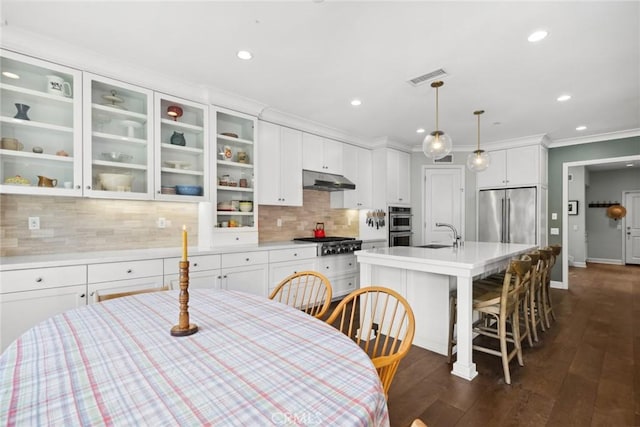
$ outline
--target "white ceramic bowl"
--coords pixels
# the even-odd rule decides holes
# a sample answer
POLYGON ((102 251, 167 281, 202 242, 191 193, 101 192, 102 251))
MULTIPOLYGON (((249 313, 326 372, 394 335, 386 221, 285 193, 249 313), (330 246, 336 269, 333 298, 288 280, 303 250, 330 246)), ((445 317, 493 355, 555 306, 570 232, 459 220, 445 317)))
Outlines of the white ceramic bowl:
POLYGON ((253 207, 253 203, 250 201, 240 201, 239 204, 239 210, 242 212, 251 212, 253 207))
POLYGON ((112 191, 131 191, 131 184, 133 179, 132 175, 125 174, 99 173, 98 176, 98 182, 103 190, 112 191))

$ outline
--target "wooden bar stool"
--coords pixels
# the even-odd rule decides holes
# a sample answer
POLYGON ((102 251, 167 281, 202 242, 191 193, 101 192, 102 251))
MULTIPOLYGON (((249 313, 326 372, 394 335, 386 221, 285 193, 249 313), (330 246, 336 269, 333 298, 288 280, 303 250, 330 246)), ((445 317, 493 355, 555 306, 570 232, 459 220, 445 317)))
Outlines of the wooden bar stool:
POLYGON ((529 310, 531 328, 534 340, 534 341, 539 342, 538 333, 538 326, 543 332, 547 329, 544 317, 543 290, 548 272, 550 260, 553 252, 547 248, 538 249, 539 256, 539 260, 536 267, 535 280, 532 280, 532 291, 530 295, 530 312, 529 310))
POLYGON ((501 357, 503 366, 505 382, 511 385, 511 380, 509 368, 509 362, 516 356, 520 366, 524 365, 521 345, 519 313, 519 301, 523 292, 522 287, 528 287, 531 279, 531 259, 525 255, 523 259, 511 261, 504 277, 503 283, 501 288, 486 289, 474 287, 473 309, 478 312, 493 320, 494 324, 488 324, 481 319, 474 325, 473 332, 482 336, 499 340, 499 350, 479 344, 474 344, 473 349, 489 354, 501 357), (508 324, 511 329, 510 333, 506 333, 508 324), (510 343, 512 348, 508 349, 510 343))
POLYGON ((550 249, 552 253, 547 270, 547 273, 542 291, 543 309, 544 319, 547 327, 550 328, 551 325, 549 315, 551 313, 551 317, 555 322, 556 318, 553 308, 550 293, 551 271, 557 260, 557 257, 561 254, 562 246, 555 244, 557 245, 552 245, 544 249, 550 249))

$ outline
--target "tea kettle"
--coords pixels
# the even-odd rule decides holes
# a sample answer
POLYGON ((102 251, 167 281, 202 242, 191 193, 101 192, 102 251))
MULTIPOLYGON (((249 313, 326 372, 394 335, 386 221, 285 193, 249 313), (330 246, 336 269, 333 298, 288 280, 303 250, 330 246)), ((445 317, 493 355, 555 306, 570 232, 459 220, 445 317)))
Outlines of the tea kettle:
POLYGON ((314 237, 317 238, 324 238, 325 236, 324 223, 317 223, 315 228, 314 231, 314 237))

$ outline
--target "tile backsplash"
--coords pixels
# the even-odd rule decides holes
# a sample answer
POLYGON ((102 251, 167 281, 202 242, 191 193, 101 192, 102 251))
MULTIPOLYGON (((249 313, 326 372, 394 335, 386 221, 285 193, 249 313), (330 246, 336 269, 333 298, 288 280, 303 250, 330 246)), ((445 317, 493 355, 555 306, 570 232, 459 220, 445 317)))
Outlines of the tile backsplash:
MULTIPOLYGON (((192 203, 118 200, 16 195, 0 195, 0 256, 16 256, 95 251, 176 247, 180 245, 182 224, 186 225, 190 236, 190 246, 197 246, 198 216, 198 204, 192 203), (40 230, 28 230, 28 217, 40 217, 40 230), (156 224, 157 218, 166 218, 167 228, 158 228, 156 224)), ((304 189, 304 207, 259 206, 259 242, 287 241, 297 237, 312 237, 316 222, 323 222, 328 236, 358 237, 358 210, 330 209, 330 193, 304 189), (282 227, 276 226, 279 218, 282 222, 282 227)))
POLYGON ((15 256, 111 250, 180 247, 182 226, 186 224, 190 237, 190 245, 197 245, 198 215, 198 205, 194 203, 183 203, 140 201, 16 195, 0 195, 0 256, 15 256), (40 230, 28 230, 28 217, 40 217, 40 230), (158 228, 155 222, 162 217, 168 221, 166 228, 158 228))
POLYGON ((340 209, 330 209, 330 193, 325 191, 309 190, 304 190, 302 207, 259 206, 259 242, 269 242, 291 240, 296 237, 313 237, 313 230, 318 222, 324 223, 326 236, 358 237, 359 229, 358 220, 358 210, 340 209), (277 219, 281 219, 282 225, 278 228, 277 219))

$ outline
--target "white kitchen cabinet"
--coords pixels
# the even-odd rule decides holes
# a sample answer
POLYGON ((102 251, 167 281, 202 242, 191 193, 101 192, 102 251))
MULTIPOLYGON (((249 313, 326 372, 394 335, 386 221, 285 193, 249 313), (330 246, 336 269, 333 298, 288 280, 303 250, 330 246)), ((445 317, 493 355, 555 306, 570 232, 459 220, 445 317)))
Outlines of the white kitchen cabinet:
MULTIPOLYGON (((193 256, 189 257, 189 289, 220 289, 220 278, 221 272, 220 268, 221 264, 221 255, 203 255, 201 256, 193 256)), ((165 286, 171 289, 180 289, 179 263, 181 260, 180 256, 174 258, 164 259, 164 278, 165 286)))
POLYGON ((358 288, 358 282, 359 270, 355 255, 351 254, 345 254, 341 255, 332 255, 319 257, 318 262, 319 266, 318 270, 330 280, 333 293, 332 298, 340 297, 345 295, 358 288))
POLYGON ((84 119, 83 128, 84 137, 83 154, 83 174, 84 195, 97 198, 109 198, 149 200, 153 198, 154 157, 153 142, 153 94, 150 90, 115 80, 84 72, 83 77, 83 115, 84 119))
POLYGON ((22 334, 35 325, 55 315, 71 309, 86 305, 87 285, 69 286, 4 294, 0 294, 0 354, 10 344, 22 334))
POLYGON ((13 194, 82 196, 82 75, 80 71, 21 55, 10 51, 0 50, 0 124, 3 142, 0 148, 0 193, 13 194), (49 178, 54 187, 39 186, 40 176, 49 178), (21 110, 26 110, 25 115, 18 115, 18 105, 21 110))
POLYGON ((247 230, 257 231, 257 213, 258 209, 254 177, 257 171, 256 128, 256 121, 255 117, 219 108, 211 109, 212 118, 211 122, 215 127, 216 166, 217 184, 216 198, 217 202, 215 225, 230 230, 237 227, 247 230), (253 204, 250 210, 244 211, 239 210, 239 201, 249 201, 253 204))
POLYGON ((163 259, 146 259, 133 261, 93 264, 87 265, 87 273, 89 304, 96 303, 100 295, 133 291, 152 288, 162 288, 164 283, 163 272, 163 259))
POLYGON ((269 294, 282 280, 291 275, 303 271, 317 271, 317 247, 305 247, 290 249, 269 250, 269 287, 268 292, 269 294))
POLYGON ((338 208, 363 209, 372 207, 372 177, 372 154, 371 150, 358 147, 347 144, 343 144, 343 157, 349 165, 348 170, 344 170, 345 177, 353 181, 356 186, 355 190, 335 191, 331 193, 331 208, 338 208))
POLYGON ((303 133, 302 137, 303 145, 303 169, 336 174, 343 174, 343 162, 342 143, 338 141, 333 140, 316 135, 307 133, 303 133))
POLYGON ((268 251, 255 251, 253 252, 223 254, 221 256, 221 270, 220 283, 222 289, 233 290, 249 293, 262 296, 267 296, 268 266, 268 251))
POLYGON ((27 330, 43 320, 69 309, 78 307, 86 304, 87 286, 87 271, 85 266, 68 266, 64 267, 41 268, 6 271, 0 272, 0 353, 4 350, 10 343, 27 330))
POLYGON ((154 131, 156 164, 155 171, 155 198, 161 200, 188 201, 200 201, 209 199, 209 169, 210 161, 208 129, 208 106, 187 100, 155 92, 155 127, 154 131))
POLYGON ((526 185, 531 185, 544 184, 546 180, 546 149, 539 145, 532 145, 500 150, 490 151, 491 163, 489 167, 481 173, 477 173, 477 188, 483 188, 514 187, 526 185))
POLYGON ((411 186, 410 179, 410 172, 411 162, 409 154, 395 149, 385 148, 380 148, 373 151, 373 187, 375 190, 373 193, 373 207, 385 207, 388 205, 410 205, 410 190, 411 186))
POLYGON ((259 203, 266 205, 293 206, 302 206, 303 202, 302 177, 302 132, 267 122, 259 122, 259 142, 258 149, 260 165, 258 176, 258 180, 260 184, 259 203))

